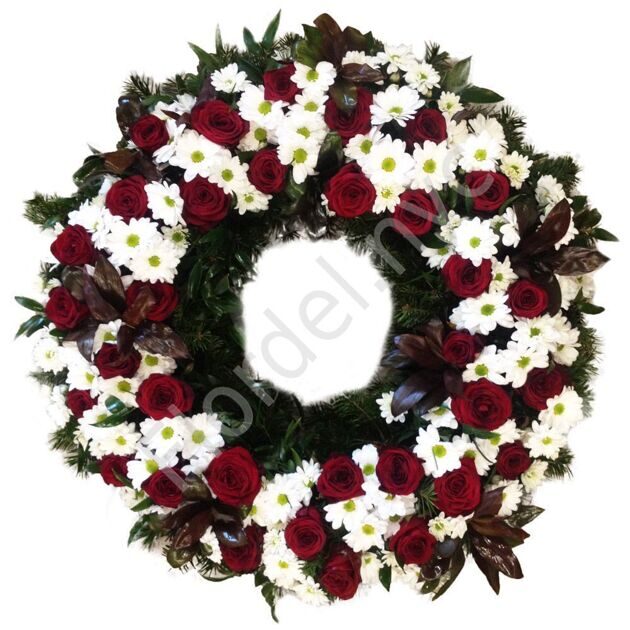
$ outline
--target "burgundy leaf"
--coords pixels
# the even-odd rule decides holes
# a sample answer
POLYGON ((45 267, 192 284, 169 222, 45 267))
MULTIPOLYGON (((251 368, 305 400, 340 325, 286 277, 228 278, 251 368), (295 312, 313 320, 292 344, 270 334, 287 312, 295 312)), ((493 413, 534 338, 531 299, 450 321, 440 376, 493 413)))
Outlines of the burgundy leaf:
POLYGON ((191 473, 186 476, 182 490, 182 493, 185 500, 192 501, 209 501, 213 499, 209 488, 202 478, 192 473, 191 473))
POLYGON ((159 523, 160 530, 167 532, 176 530, 182 527, 185 523, 193 518, 197 514, 207 509, 208 508, 207 504, 201 503, 192 503, 184 506, 175 511, 168 514, 160 518, 159 523))
POLYGON ((444 364, 443 360, 440 356, 436 356, 431 347, 427 338, 423 336, 407 334, 403 334, 395 338, 394 341, 400 352, 408 357, 422 368, 437 369, 441 368, 444 364))
POLYGON ((568 202, 565 198, 557 204, 547 216, 541 226, 530 236, 523 239, 518 249, 520 255, 533 256, 549 250, 565 236, 570 226, 572 212, 568 202))
POLYGON ((133 346, 137 332, 136 329, 124 323, 119 329, 117 336, 117 349, 120 354, 125 357, 129 355, 133 349, 133 346))
POLYGON ((209 74, 204 81, 201 87, 196 103, 198 105, 202 103, 216 98, 216 90, 212 82, 212 76, 213 75, 209 74))
POLYGON ((482 497, 481 501, 474 514, 475 519, 489 516, 496 516, 501 508, 504 489, 504 487, 500 487, 495 489, 485 491, 482 497))
POLYGON ((116 118, 120 129, 124 136, 127 137, 130 128, 139 118, 145 114, 145 110, 138 96, 130 94, 121 96, 118 101, 118 105, 116 109, 116 118))
POLYGON ((564 247, 548 260, 550 266, 556 274, 564 276, 578 276, 593 272, 603 266, 610 259, 596 249, 580 247, 564 247))
POLYGON ((93 317, 98 321, 103 322, 107 322, 115 320, 119 318, 120 314, 117 309, 107 302, 100 293, 94 281, 85 268, 83 271, 83 288, 85 301, 93 317))
POLYGON ((524 542, 530 536, 523 529, 510 526, 503 519, 495 517, 475 517, 469 521, 469 526, 482 536, 499 539, 504 543, 510 546, 515 546, 524 542))
POLYGON ((183 340, 169 327, 164 324, 157 322, 145 323, 138 331, 135 341, 138 347, 152 354, 159 354, 176 359, 185 359, 190 357, 189 352, 183 340))
POLYGON ((63 285, 71 294, 74 298, 80 301, 84 301, 83 282, 83 267, 69 266, 63 269, 61 276, 61 281, 63 285))
POLYGON ((420 402, 415 405, 415 410, 417 414, 422 415, 443 403, 449 395, 442 383, 439 383, 436 387, 425 396, 420 402))
POLYGON ((143 176, 147 181, 152 182, 158 181, 162 179, 162 176, 160 170, 150 158, 143 154, 139 154, 134 163, 134 172, 143 176))
POLYGON ((356 107, 357 101, 357 85, 344 79, 339 79, 330 87, 330 94, 338 108, 345 110, 352 110, 356 107))
POLYGON ((213 515, 209 504, 206 509, 198 513, 180 527, 173 538, 172 548, 179 550, 191 547, 197 544, 210 526, 213 520, 213 515))
POLYGON ((446 368, 443 373, 444 387, 450 396, 460 396, 463 392, 464 384, 461 371, 454 368, 446 368))
POLYGON ((523 575, 519 561, 510 547, 503 543, 489 537, 476 534, 472 534, 471 539, 473 548, 486 563, 494 569, 513 579, 521 579, 523 575))
POLYGON ((435 373, 427 372, 416 372, 400 385, 394 394, 391 407, 393 416, 397 416, 406 412, 417 404, 439 385, 439 377, 435 373))
POLYGON ((70 332, 65 336, 64 341, 75 341, 77 344, 77 348, 80 353, 87 361, 91 361, 92 357, 95 335, 99 325, 96 321, 90 320, 79 329, 70 332))
POLYGON ((381 365, 385 367, 390 367, 396 369, 405 369, 411 367, 413 363, 407 356, 403 354, 397 349, 390 352, 382 358, 381 365))
POLYGON ((526 200, 515 202, 513 208, 516 215, 519 233, 522 239, 533 227, 538 219, 538 210, 535 204, 527 198, 526 200))
POLYGON ((121 149, 119 150, 103 154, 104 164, 107 171, 116 175, 123 175, 135 162, 139 155, 136 151, 128 149, 121 149))
POLYGON ((149 285, 143 285, 139 291, 136 298, 130 306, 123 313, 122 318, 125 323, 132 327, 137 327, 146 320, 147 315, 156 304, 156 299, 149 285))
POLYGON ((353 27, 348 26, 343 29, 343 36, 347 51, 348 50, 367 52, 368 41, 366 36, 357 29, 353 27))
POLYGON ((483 573, 494 592, 498 595, 500 591, 500 583, 499 572, 484 559, 473 545, 472 552, 473 558, 478 567, 483 573))
POLYGON ((249 543, 245 532, 240 515, 237 509, 231 507, 215 501, 212 507, 213 521, 213 529, 220 542, 227 547, 240 547, 249 543))
POLYGON ((116 269, 103 254, 98 253, 96 257, 95 270, 93 275, 93 279, 98 288, 101 295, 113 306, 122 313, 126 305, 125 292, 120 275, 116 269))
POLYGON ((327 60, 337 67, 340 65, 346 50, 345 40, 341 29, 336 21, 329 14, 322 14, 315 19, 314 23, 322 35, 322 49, 327 60))
POLYGON ((383 80, 383 75, 381 71, 366 64, 350 63, 352 64, 346 64, 341 67, 341 77, 354 83, 366 82, 367 83, 374 83, 383 80))

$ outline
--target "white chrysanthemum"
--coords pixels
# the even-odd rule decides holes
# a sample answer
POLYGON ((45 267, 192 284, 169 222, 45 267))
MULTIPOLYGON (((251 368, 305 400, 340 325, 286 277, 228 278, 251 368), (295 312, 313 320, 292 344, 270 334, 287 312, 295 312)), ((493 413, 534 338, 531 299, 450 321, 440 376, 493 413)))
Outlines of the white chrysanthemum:
POLYGON ((154 151, 153 156, 153 160, 158 164, 170 162, 174 155, 179 140, 186 130, 186 126, 183 124, 177 124, 177 121, 167 117, 166 122, 166 129, 169 136, 168 142, 154 151))
POLYGON ((290 79, 302 90, 308 90, 324 92, 334 83, 336 76, 336 70, 332 63, 325 61, 321 61, 313 68, 298 62, 295 63, 295 72, 290 79))
POLYGON ((422 460, 425 474, 439 477, 448 472, 460 468, 461 464, 459 450, 450 442, 442 440, 437 429, 433 426, 430 426, 425 429, 420 429, 416 440, 417 444, 412 451, 422 460))
POLYGON ((177 184, 169 184, 165 182, 153 182, 146 185, 145 189, 148 199, 148 205, 152 212, 153 218, 162 221, 169 226, 174 226, 182 222, 183 199, 181 198, 179 188, 177 184))
POLYGON ((220 565, 222 559, 222 554, 218 539, 211 527, 209 527, 199 541, 203 547, 204 554, 208 557, 210 561, 220 565))
POLYGON ((440 227, 439 238, 446 243, 452 243, 454 229, 460 226, 463 219, 455 210, 449 210, 447 214, 446 220, 440 227))
POLYGON ((520 233, 518 223, 517 215, 512 207, 508 207, 500 218, 501 222, 499 229, 502 236, 502 243, 507 247, 517 247, 520 241, 520 233))
POLYGON ((64 352, 68 368, 67 383, 71 389, 86 390, 90 391, 92 396, 96 396, 99 394, 98 387, 98 380, 99 372, 97 367, 89 363, 75 350, 72 352, 64 352))
POLYGON ((109 428, 94 429, 89 447, 90 452, 96 457, 99 458, 110 454, 122 456, 126 456, 133 455, 136 451, 136 445, 141 435, 135 431, 135 425, 124 422, 117 426, 109 428))
POLYGON ((554 324, 559 336, 557 345, 553 352, 554 362, 569 366, 573 364, 578 356, 578 348, 580 347, 579 338, 579 329, 573 328, 567 318, 558 313, 554 318, 554 324))
POLYGON ((329 97, 326 93, 316 91, 306 90, 301 94, 297 94, 295 98, 295 103, 288 108, 292 112, 304 112, 323 115, 325 111, 325 104, 329 97))
POLYGON ((140 447, 137 452, 134 460, 128 462, 127 469, 127 475, 135 489, 140 490, 144 482, 155 473, 162 469, 171 468, 177 465, 178 459, 177 454, 167 453, 165 457, 160 457, 151 453, 148 449, 144 449, 140 447))
POLYGON ((172 374, 176 368, 176 361, 170 357, 141 351, 141 362, 136 377, 140 380, 144 380, 152 374, 172 374))
POLYGON ((278 146, 278 155, 279 159, 282 164, 292 166, 292 175, 295 182, 299 184, 303 183, 307 177, 316 174, 316 167, 318 159, 320 145, 314 139, 308 139, 296 134, 291 140, 278 146))
POLYGON ((217 414, 200 413, 190 417, 182 418, 181 424, 184 442, 183 444, 182 455, 185 459, 190 459, 209 452, 215 452, 224 445, 224 440, 221 434, 222 424, 219 420, 217 414))
POLYGON ((356 160, 362 166, 368 158, 374 146, 383 140, 384 136, 378 128, 372 128, 368 134, 359 134, 350 139, 344 150, 346 157, 351 160, 356 160))
MULTIPOLYGON (((108 322, 99 324, 94 336, 93 353, 96 354, 101 349, 104 344, 116 344, 118 335, 121 325, 122 327, 122 320, 118 319, 108 322)), ((124 286, 127 277, 126 275, 123 279, 124 286)))
POLYGON ((268 131, 265 128, 254 123, 250 123, 250 127, 247 133, 243 136, 239 142, 238 147, 239 151, 257 151, 265 147, 270 141, 278 141, 275 133, 268 131))
POLYGON ((186 475, 193 473, 198 476, 202 475, 207 469, 209 465, 214 458, 216 454, 211 452, 202 452, 197 456, 191 457, 187 464, 181 467, 182 472, 186 475))
POLYGON ((42 392, 49 398, 49 403, 46 408, 46 413, 52 422, 56 427, 65 427, 71 418, 71 413, 67 406, 66 399, 67 387, 64 385, 60 386, 54 386, 52 389, 46 385, 41 387, 42 392))
POLYGON ((393 495, 380 490, 376 483, 363 484, 366 492, 366 502, 371 505, 372 511, 376 513, 383 521, 394 524, 404 517, 415 513, 416 496, 412 494, 406 495, 393 495))
POLYGON ((405 45, 391 45, 385 44, 384 50, 378 53, 376 57, 380 65, 385 65, 387 73, 392 74, 399 71, 406 72, 412 68, 418 62, 414 55, 412 47, 405 45))
POLYGON ((363 497, 356 498, 329 504, 324 506, 325 520, 330 523, 333 529, 339 529, 343 526, 348 532, 359 526, 369 513, 363 497))
POLYGON ((140 424, 140 428, 142 435, 142 444, 153 451, 156 455, 160 456, 180 452, 184 443, 184 433, 182 423, 182 418, 178 416, 173 418, 165 418, 161 420, 146 419, 140 424))
POLYGON ((452 442, 457 451, 460 458, 468 458, 474 461, 477 473, 482 476, 486 474, 495 463, 499 452, 499 446, 489 441, 481 445, 479 440, 472 441, 468 435, 464 434, 461 436, 454 436, 452 442))
POLYGON ((472 333, 480 333, 486 335, 495 330, 497 326, 512 328, 514 323, 510 310, 506 303, 508 298, 507 294, 495 293, 485 293, 475 298, 468 298, 460 303, 452 312, 450 320, 459 330, 465 329, 472 333))
POLYGON ((487 488, 490 489, 496 489, 502 487, 503 489, 501 507, 497 515, 500 517, 506 517, 511 515, 517 510, 522 498, 523 492, 523 487, 517 480, 509 481, 500 480, 487 488))
POLYGON ((401 126, 406 126, 406 121, 414 117, 416 112, 424 105, 424 100, 421 99, 417 91, 407 86, 400 87, 395 85, 389 85, 386 90, 377 92, 370 108, 372 116, 372 125, 379 126, 391 121, 395 121, 401 126))
POLYGON ((169 158, 169 163, 180 168, 184 169, 184 179, 187 183, 199 175, 205 177, 209 175, 217 155, 226 150, 202 136, 193 130, 186 130, 176 142, 174 148, 174 154, 169 158))
MULTIPOLYGON (((567 245, 579 234, 579 232, 575 225, 574 220, 574 214, 572 210, 570 212, 570 218, 569 225, 563 237, 554 244, 554 249, 559 250, 562 246, 567 245)), ((547 217, 553 208, 553 206, 548 206, 545 210, 544 214, 539 218, 542 223, 547 217)))
POLYGON ((502 126, 496 118, 487 117, 482 114, 478 114, 475 118, 469 121, 470 128, 472 129, 472 132, 478 136, 485 132, 494 140, 502 146, 506 146, 505 134, 502 126))
POLYGON ((361 555, 361 580, 362 584, 371 585, 379 583, 379 573, 382 565, 377 554, 372 552, 366 552, 361 555))
POLYGON ((304 485, 295 477, 291 475, 283 475, 277 474, 272 482, 267 482, 255 499, 253 517, 254 521, 263 527, 277 527, 285 524, 294 517, 302 506, 302 499, 304 495, 304 485))
POLYGON ((595 294, 595 285, 592 273, 581 276, 556 276, 562 293, 562 309, 568 309, 570 305, 575 299, 581 291, 583 299, 591 302, 595 294))
POLYGON ((272 196, 261 192, 252 185, 250 185, 238 193, 236 197, 236 207, 241 215, 249 211, 252 212, 260 212, 268 209, 271 197, 272 196))
POLYGON ((496 245, 499 241, 499 237, 493 229, 490 221, 483 221, 478 217, 471 219, 463 219, 460 225, 453 230, 452 239, 452 244, 458 254, 464 258, 470 260, 475 266, 479 266, 484 259, 491 259, 498 251, 496 245))
POLYGON ((162 239, 158 230, 158 224, 147 218, 131 218, 128 223, 120 219, 112 223, 106 246, 110 253, 110 262, 116 266, 128 266, 131 260, 156 243, 161 243, 162 239))
POLYGON ((553 208, 559 202, 566 198, 566 194, 562 186, 557 180, 556 178, 550 175, 545 175, 540 177, 537 183, 535 193, 538 204, 542 207, 549 209, 553 208))
POLYGON ((506 369, 505 361, 503 355, 497 352, 497 346, 493 344, 484 347, 482 351, 475 360, 467 365, 462 377, 465 382, 476 381, 483 378, 491 381, 499 385, 505 385, 507 381, 504 374, 506 369))
POLYGON ((62 348, 56 338, 49 336, 43 336, 35 345, 33 349, 33 360, 36 367, 46 372, 52 372, 56 374, 62 371, 66 366, 66 359, 62 348))
POLYGON ((443 268, 453 251, 447 246, 436 249, 428 247, 421 243, 421 255, 427 259, 427 263, 430 268, 443 268))
POLYGON ((284 118, 284 113, 283 108, 287 103, 280 101, 271 101, 266 99, 262 88, 257 86, 249 85, 244 89, 238 104, 241 117, 245 120, 250 121, 268 130, 276 130, 284 118))
POLYGON ((404 413, 397 416, 393 415, 391 408, 394 392, 390 391, 391 392, 384 392, 380 398, 376 400, 380 410, 380 414, 387 424, 391 424, 393 422, 404 422, 406 418, 404 413))
POLYGON ((520 189, 528 177, 530 172, 530 168, 533 163, 530 159, 522 155, 515 151, 510 154, 504 155, 501 160, 500 170, 507 176, 510 181, 511 186, 516 189, 520 189))
POLYGON ((389 183, 375 185, 376 197, 372 211, 376 214, 380 214, 387 211, 393 212, 400 202, 400 197, 405 190, 405 187, 396 183, 389 183))
POLYGON ((565 433, 583 419, 583 401, 573 387, 565 387, 561 393, 547 401, 547 408, 539 412, 539 420, 544 423, 565 433))
POLYGON ((395 184, 406 186, 410 183, 415 161, 406 151, 406 144, 400 139, 393 140, 387 135, 382 141, 373 146, 362 168, 373 183, 382 185, 395 184))
POLYGON ((125 378, 119 376, 107 379, 99 379, 98 386, 101 392, 100 401, 104 402, 111 396, 115 397, 121 401, 126 407, 137 407, 136 396, 140 381, 136 378, 125 378))
POLYGON ((182 254, 170 241, 163 239, 152 242, 131 259, 128 265, 135 279, 140 281, 151 282, 165 282, 172 283, 177 272, 177 268, 182 254))
POLYGON ((375 69, 380 63, 377 57, 368 55, 363 51, 351 50, 346 52, 342 60, 341 65, 348 65, 352 64, 363 65, 367 65, 375 69))
POLYGON ((115 220, 110 212, 104 207, 102 198, 98 197, 81 204, 80 208, 69 213, 68 218, 68 224, 82 227, 91 234, 92 239, 95 245, 100 248, 104 248, 110 225, 115 220))
POLYGON ((455 176, 456 160, 454 153, 449 148, 447 142, 435 143, 431 141, 425 141, 422 146, 417 145, 412 156, 415 164, 411 184, 412 189, 421 189, 428 192, 434 189, 440 189, 446 184, 454 180, 455 176))
POLYGON ((458 163, 465 172, 477 171, 496 171, 496 163, 501 157, 503 153, 502 147, 499 141, 491 136, 487 130, 483 130, 479 135, 470 134, 460 147, 461 157, 458 163))
POLYGON ((430 520, 428 524, 430 533, 440 542, 444 541, 446 537, 453 538, 463 538, 467 531, 467 523, 466 518, 462 516, 452 517, 446 517, 443 511, 439 515, 430 520))
POLYGON ((344 541, 356 552, 368 551, 370 549, 375 548, 384 549, 384 537, 387 527, 385 523, 380 519, 373 515, 368 515, 359 526, 353 529, 343 537, 344 541))
POLYGON ((303 139, 310 140, 318 144, 322 144, 327 132, 327 128, 323 116, 303 111, 293 111, 287 115, 281 126, 277 131, 278 139, 279 144, 290 144, 296 140, 296 135, 299 142, 303 139))
POLYGON ((566 435, 557 429, 550 426, 544 423, 534 421, 524 441, 524 446, 530 450, 530 455, 535 458, 542 457, 553 460, 557 459, 561 448, 565 447, 567 443, 566 435))
POLYGON ((184 225, 180 224, 172 227, 164 226, 161 231, 165 239, 174 246, 180 256, 183 256, 188 247, 189 233, 188 229, 184 225))
POLYGON ((238 157, 233 157, 228 151, 219 153, 208 176, 209 181, 216 184, 227 194, 239 194, 251 186, 247 175, 248 165, 242 163, 238 157))
POLYGON ((458 423, 450 408, 451 399, 449 398, 441 405, 433 408, 424 414, 423 418, 429 422, 437 429, 442 427, 446 428, 457 429, 458 423))
POLYGON ((528 346, 546 353, 555 350, 560 337, 556 324, 555 318, 545 314, 540 317, 517 319, 515 323, 515 329, 512 335, 513 340, 524 346, 528 346))
POLYGON ((294 552, 286 547, 284 549, 268 553, 263 553, 264 574, 268 579, 281 588, 291 588, 303 577, 302 568, 304 563, 298 559, 294 552))
POLYGON ((447 116, 452 118, 457 113, 464 110, 464 108, 461 102, 460 96, 452 92, 442 92, 437 102, 438 108, 447 116))
POLYGON ((405 79, 407 83, 416 89, 425 96, 429 96, 434 88, 439 87, 440 76, 433 66, 424 61, 413 64, 405 75, 405 79))
POLYGON ((218 91, 226 93, 235 93, 242 92, 249 83, 247 75, 244 71, 240 71, 236 63, 231 63, 224 67, 213 72, 211 76, 211 82, 214 88, 218 91))
POLYGON ((329 600, 326 594, 315 580, 311 576, 305 577, 303 575, 300 581, 292 587, 292 590, 299 599, 305 603, 312 605, 319 606, 329 603, 329 600))
POLYGON ((376 480, 376 476, 375 474, 379 456, 377 448, 373 444, 368 444, 359 449, 355 449, 352 454, 352 458, 356 464, 360 467, 367 481, 368 480, 376 480))
MULTIPOLYGON (((469 136, 468 128, 465 120, 460 121, 458 122, 451 119, 447 119, 447 141, 449 146, 459 155, 459 148, 469 136)), ((448 115, 444 114, 445 118, 448 115)))
POLYGON ((512 269, 510 258, 508 257, 501 261, 495 258, 492 259, 492 280, 488 290, 491 292, 505 292, 513 282, 517 280, 517 276, 512 269))
POLYGON ((502 361, 506 376, 507 381, 515 388, 520 388, 525 384, 528 375, 531 370, 535 368, 546 368, 549 364, 549 356, 548 351, 542 348, 528 344, 524 344, 513 341, 509 341, 506 348, 500 352, 500 357, 502 361))
POLYGON ((541 460, 535 460, 528 469, 521 476, 521 481, 525 489, 528 493, 532 493, 544 480, 549 463, 541 460))

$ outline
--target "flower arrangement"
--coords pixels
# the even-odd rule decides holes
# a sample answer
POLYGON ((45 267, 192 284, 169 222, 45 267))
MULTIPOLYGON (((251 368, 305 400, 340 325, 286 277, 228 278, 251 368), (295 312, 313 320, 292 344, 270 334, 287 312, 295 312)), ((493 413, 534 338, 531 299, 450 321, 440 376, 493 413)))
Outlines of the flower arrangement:
POLYGON ((35 337, 35 378, 49 388, 50 410, 57 425, 50 442, 81 475, 99 475, 119 492, 138 518, 128 540, 162 548, 171 567, 194 567, 210 581, 250 572, 271 607, 284 592, 316 604, 351 598, 365 585, 401 581, 436 598, 449 588, 470 556, 497 593, 500 576, 523 577, 514 549, 528 537, 523 527, 543 511, 531 502, 535 488, 545 479, 567 476, 572 459, 567 433, 588 412, 598 341, 584 317, 603 310, 594 304, 592 273, 607 261, 595 241, 616 239, 599 225, 601 216, 576 189, 578 168, 573 159, 542 154, 524 140, 524 121, 496 93, 469 82, 470 59, 456 60, 431 43, 421 58, 409 46, 389 45, 322 15, 300 35, 277 36, 279 14, 259 41, 245 28, 245 51, 224 43, 218 31, 214 53, 192 46, 199 60, 197 72, 180 74, 162 84, 132 75, 115 110, 122 137, 115 151, 92 153, 74 176, 78 190, 70 197, 36 195, 27 205, 26 216, 52 236, 51 256, 42 263, 40 296, 16 299, 34 313, 17 332, 35 337), (240 288, 254 275, 257 257, 269 243, 305 236, 309 238, 345 238, 353 247, 372 250, 374 262, 391 284, 396 310, 381 371, 367 388, 304 408, 295 397, 258 381, 247 369, 238 317, 240 288), (203 396, 221 386, 240 398, 217 398, 209 410, 203 396), (255 410, 246 432, 238 429, 243 407, 255 410))

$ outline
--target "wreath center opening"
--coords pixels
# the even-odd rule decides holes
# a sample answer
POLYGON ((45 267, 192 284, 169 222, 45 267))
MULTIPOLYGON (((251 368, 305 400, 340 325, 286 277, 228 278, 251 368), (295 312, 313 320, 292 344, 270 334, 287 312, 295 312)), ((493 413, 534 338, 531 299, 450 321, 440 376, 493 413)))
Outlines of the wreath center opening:
POLYGON ((259 377, 269 381, 280 389, 294 394, 305 404, 320 403, 340 394, 365 387, 378 369, 392 315, 391 289, 371 261, 369 255, 356 253, 344 240, 299 240, 272 246, 263 252, 257 264, 255 278, 244 287, 242 295, 244 317, 247 360, 259 377))

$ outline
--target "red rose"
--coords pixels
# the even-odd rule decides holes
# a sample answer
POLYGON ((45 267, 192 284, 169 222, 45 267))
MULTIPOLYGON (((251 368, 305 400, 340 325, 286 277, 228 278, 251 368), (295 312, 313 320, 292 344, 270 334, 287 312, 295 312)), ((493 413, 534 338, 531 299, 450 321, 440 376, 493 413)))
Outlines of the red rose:
POLYGON ((514 315, 526 318, 534 318, 544 313, 548 306, 549 300, 547 291, 539 285, 529 280, 521 279, 512 284, 508 290, 508 304, 514 315))
POLYGON ((477 472, 473 459, 464 457, 461 461, 461 467, 445 474, 435 479, 434 485, 436 496, 436 507, 448 516, 457 516, 473 512, 480 502, 482 490, 481 480, 477 472))
POLYGON ((208 139, 217 144, 227 147, 235 147, 241 139, 249 130, 249 123, 241 118, 239 114, 226 103, 219 100, 209 100, 195 106, 191 112, 191 124, 192 128, 208 139))
POLYGON ((56 287, 50 291, 48 302, 45 307, 45 315, 55 326, 61 330, 70 330, 76 328, 89 314, 88 307, 74 298, 68 290, 64 287, 56 287))
POLYGON ((319 511, 313 507, 301 508, 293 520, 289 522, 284 533, 287 546, 296 554, 299 559, 306 561, 313 560, 322 551, 326 544, 327 538, 319 511))
POLYGON ((300 91, 296 84, 292 81, 291 77, 295 74, 295 65, 292 63, 283 66, 275 70, 266 71, 263 76, 264 96, 265 100, 278 101, 283 101, 291 104, 295 102, 295 97, 300 91))
POLYGON ((524 401, 528 406, 540 411, 547 408, 547 400, 560 394, 566 385, 571 383, 567 370, 558 366, 551 369, 541 368, 535 368, 530 371, 527 377, 527 381, 519 391, 524 401))
POLYGON ((251 505, 261 488, 261 481, 259 469, 248 450, 242 447, 236 447, 225 450, 212 461, 204 474, 210 487, 220 501, 231 506, 251 505))
POLYGON ((183 499, 182 489, 183 485, 182 481, 185 476, 181 470, 173 468, 165 468, 154 473, 142 484, 142 488, 151 500, 156 504, 165 507, 174 508, 179 507, 183 499))
POLYGON ((345 218, 353 218, 371 210, 376 198, 375 188, 356 163, 344 165, 326 184, 324 190, 330 210, 336 214, 345 218))
POLYGON ((86 411, 92 409, 97 404, 97 400, 91 397, 87 390, 78 390, 70 389, 66 395, 66 404, 73 416, 77 419, 81 419, 86 411))
POLYGON ((484 259, 479 266, 475 266, 471 261, 463 258, 457 254, 453 254, 448 259, 442 270, 442 275, 448 289, 457 296, 462 298, 477 297, 487 290, 492 280, 492 262, 488 259, 484 259))
POLYGON ((151 154, 155 151, 168 143, 170 138, 167 130, 166 123, 161 119, 154 115, 146 115, 141 117, 134 123, 130 129, 130 138, 137 147, 151 154))
POLYGON ((94 259, 94 246, 91 238, 88 232, 81 226, 67 226, 56 238, 52 244, 50 249, 55 258, 62 264, 78 266, 92 263, 94 259))
POLYGON ((371 92, 364 88, 358 88, 357 95, 357 104, 353 109, 347 110, 342 109, 337 106, 333 98, 331 98, 326 102, 325 109, 325 121, 329 128, 336 131, 345 142, 356 135, 369 133, 371 126, 371 116, 370 107, 373 101, 373 96, 371 92))
POLYGON ((442 347, 442 354, 445 361, 459 368, 464 368, 468 364, 474 361, 483 348, 483 341, 477 336, 464 331, 452 331, 445 337, 442 347))
POLYGON ((423 108, 416 114, 414 118, 408 121, 405 130, 405 137, 408 147, 411 149, 415 143, 423 144, 427 140, 438 144, 447 139, 447 126, 445 117, 439 110, 427 108, 423 108))
POLYGON ((500 173, 485 171, 474 171, 466 175, 465 182, 469 188, 473 201, 473 208, 478 211, 487 212, 497 211, 505 202, 509 198, 510 190, 510 186, 508 178, 504 175, 500 173))
POLYGON ((407 495, 415 492, 424 477, 424 471, 420 460, 410 452, 402 448, 387 448, 380 453, 376 469, 376 473, 382 489, 388 493, 396 495, 407 495))
POLYGON ((437 541, 429 531, 425 520, 418 517, 415 517, 403 522, 395 535, 391 537, 388 543, 389 548, 394 552, 398 560, 404 564, 413 564, 422 565, 428 563, 432 558, 435 545, 437 541))
POLYGON ((276 149, 264 149, 255 154, 249 166, 248 175, 250 182, 260 191, 266 194, 275 194, 281 192, 284 188, 288 167, 282 164, 279 159, 276 149))
POLYGON ((136 401, 141 411, 146 415, 156 420, 160 420, 164 418, 172 418, 186 413, 191 409, 194 401, 193 389, 188 384, 169 375, 161 374, 152 374, 142 382, 137 392, 136 401))
POLYGON ((499 450, 496 463, 496 470, 501 477, 510 480, 515 480, 531 466, 532 462, 529 452, 520 441, 502 445, 499 450))
POLYGON ((254 572, 260 565, 262 556, 263 534, 263 529, 257 525, 251 525, 244 529, 247 538, 247 542, 244 546, 236 547, 230 547, 220 544, 224 564, 231 570, 237 573, 247 573, 254 572))
POLYGON ((112 215, 119 216, 127 223, 133 218, 139 219, 145 216, 148 210, 148 198, 145 189, 147 182, 142 176, 136 175, 120 180, 114 183, 107 193, 105 202, 107 207, 112 215))
POLYGON ((340 599, 345 600, 351 599, 355 594, 361 582, 361 561, 360 556, 348 547, 344 545, 329 557, 323 567, 319 580, 322 587, 331 595, 340 599))
POLYGON ((140 353, 134 349, 126 355, 121 355, 118 350, 117 345, 108 343, 103 345, 96 355, 94 363, 99 370, 100 376, 105 379, 118 377, 129 378, 133 377, 136 373, 140 365, 141 359, 140 353))
POLYGON ((453 397, 451 408, 453 413, 458 421, 464 424, 488 431, 492 431, 505 423, 512 413, 512 405, 511 398, 504 388, 486 379, 481 379, 477 381, 466 383, 462 394, 453 397))
POLYGON ((156 302, 155 304, 146 315, 146 319, 151 321, 160 322, 166 320, 173 312, 178 304, 178 295, 175 287, 171 284, 163 282, 148 283, 135 281, 127 288, 126 295, 127 306, 131 306, 134 302, 143 287, 148 286, 156 302))
POLYGON ((317 483, 317 489, 322 497, 332 502, 336 502, 351 499, 364 494, 362 486, 364 480, 362 471, 350 457, 343 455, 330 457, 323 466, 320 476, 317 483))
POLYGON ((117 487, 122 487, 126 484, 119 478, 126 478, 127 474, 127 465, 131 458, 117 455, 105 455, 99 462, 99 471, 105 483, 117 487))
POLYGON ((200 176, 196 176, 192 181, 180 183, 181 194, 184 201, 183 217, 187 224, 195 227, 202 231, 207 231, 226 217, 233 199, 228 195, 217 185, 200 176))
POLYGON ((409 232, 415 236, 421 236, 429 232, 438 213, 432 200, 428 194, 420 190, 407 190, 400 197, 400 203, 396 206, 393 216, 395 223, 393 228, 405 235, 409 232))

